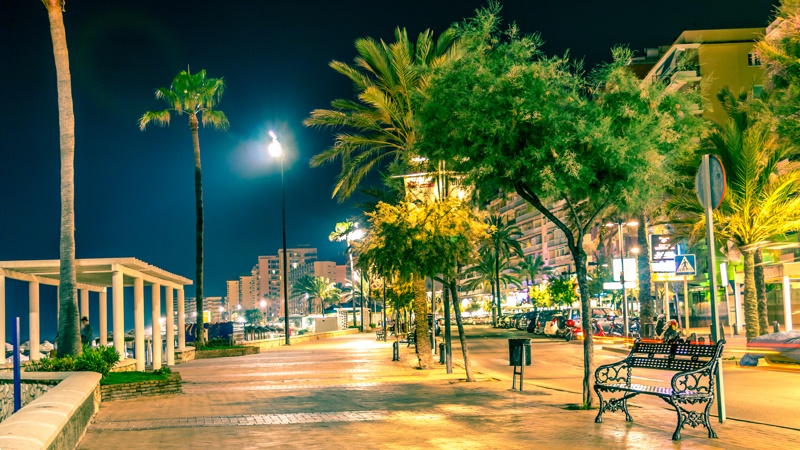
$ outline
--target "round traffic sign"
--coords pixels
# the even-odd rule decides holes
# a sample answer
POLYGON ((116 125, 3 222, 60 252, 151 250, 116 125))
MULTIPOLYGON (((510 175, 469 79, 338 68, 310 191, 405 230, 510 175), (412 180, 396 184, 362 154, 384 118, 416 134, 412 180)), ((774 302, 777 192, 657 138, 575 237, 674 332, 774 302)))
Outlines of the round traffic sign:
MULTIPOLYGON (((712 209, 716 209, 722 202, 726 189, 726 178, 724 168, 719 158, 714 155, 708 155, 708 160, 710 176, 710 197, 712 209)), ((698 200, 704 208, 706 205, 705 200, 706 196, 705 189, 705 175, 702 163, 696 175, 696 182, 695 186, 698 200)))

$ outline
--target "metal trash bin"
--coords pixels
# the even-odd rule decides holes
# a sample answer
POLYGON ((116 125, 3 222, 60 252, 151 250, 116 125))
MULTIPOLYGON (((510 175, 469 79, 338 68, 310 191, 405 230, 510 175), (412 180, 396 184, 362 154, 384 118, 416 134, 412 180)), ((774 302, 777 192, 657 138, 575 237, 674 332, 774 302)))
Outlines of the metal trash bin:
POLYGON ((531 366, 531 355, 530 338, 509 338, 509 366, 521 366, 521 357, 522 349, 524 349, 525 357, 525 366, 531 366))

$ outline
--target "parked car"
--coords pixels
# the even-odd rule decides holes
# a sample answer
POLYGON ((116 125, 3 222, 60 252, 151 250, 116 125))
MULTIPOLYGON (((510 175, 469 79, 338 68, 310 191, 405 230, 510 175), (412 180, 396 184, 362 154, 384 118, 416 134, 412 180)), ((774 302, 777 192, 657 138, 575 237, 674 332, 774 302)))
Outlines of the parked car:
POLYGON ((530 312, 523 313, 520 318, 517 322, 516 328, 520 330, 527 330, 529 323, 535 319, 537 313, 533 311, 528 311, 530 312))
POLYGON ((538 312, 533 323, 533 327, 529 326, 528 331, 534 334, 543 334, 546 325, 548 321, 552 319, 555 314, 559 313, 559 311, 553 310, 546 310, 538 312))
POLYGON ((552 318, 546 325, 544 334, 553 337, 565 337, 570 327, 566 324, 571 320, 580 322, 580 308, 569 308, 561 311, 552 318))

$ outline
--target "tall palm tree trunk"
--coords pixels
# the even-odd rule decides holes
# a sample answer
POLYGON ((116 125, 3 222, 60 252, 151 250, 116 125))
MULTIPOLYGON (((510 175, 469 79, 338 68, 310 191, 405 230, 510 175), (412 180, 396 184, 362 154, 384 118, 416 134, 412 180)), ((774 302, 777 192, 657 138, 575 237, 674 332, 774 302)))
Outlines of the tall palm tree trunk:
POLYGON ((59 339, 58 356, 79 355, 82 349, 79 334, 79 322, 76 290, 74 220, 74 152, 75 144, 73 103, 71 91, 71 78, 61 0, 46 0, 44 4, 48 12, 57 76, 57 86, 60 136, 61 204, 60 237, 59 249, 60 257, 59 308, 59 320, 58 327, 59 339))
POLYGON ((756 295, 756 287, 754 271, 754 251, 744 251, 744 309, 746 337, 748 342, 759 335, 760 328, 759 324, 758 305, 756 295))
POLYGON ((498 321, 497 312, 495 306, 495 302, 496 294, 495 289, 495 285, 492 281, 490 284, 492 299, 490 303, 491 303, 491 307, 490 307, 492 314, 492 318, 493 326, 496 327, 498 326, 498 321))
POLYGON ((433 362, 432 358, 430 336, 428 330, 427 319, 428 307, 425 278, 424 276, 415 276, 413 283, 414 297, 413 302, 413 306, 415 317, 415 347, 419 359, 420 369, 428 369, 432 368, 433 362))
POLYGON ((501 298, 500 300, 501 293, 499 277, 499 269, 500 253, 497 248, 495 258, 495 282, 497 294, 496 298, 497 318, 498 322, 502 316, 501 307, 501 298))
POLYGON ((463 356, 467 382, 471 382, 475 381, 472 371, 468 348, 461 315, 460 305, 457 294, 457 282, 454 282, 449 285, 452 295, 453 305, 459 336, 463 356))
MULTIPOLYGON (((643 336, 650 337, 654 332, 654 325, 653 320, 655 313, 655 303, 650 293, 652 276, 650 262, 650 254, 647 230, 647 218, 643 211, 637 218, 640 224, 637 234, 637 242, 640 252, 637 261, 639 277, 639 297, 641 312, 641 331, 643 336)), ((687 329, 689 324, 686 324, 687 329)))
POLYGON ((766 290, 763 266, 761 264, 763 261, 762 250, 758 249, 754 255, 754 275, 757 301, 758 305, 759 327, 759 334, 762 335, 769 333, 768 312, 767 307, 766 290))
POLYGON ((194 152, 195 174, 196 214, 196 309, 198 313, 196 323, 197 325, 196 344, 197 348, 201 348, 204 343, 203 292, 203 239, 204 227, 203 210, 202 187, 201 166, 198 127, 198 121, 196 115, 192 114, 190 117, 190 126, 192 134, 194 152))

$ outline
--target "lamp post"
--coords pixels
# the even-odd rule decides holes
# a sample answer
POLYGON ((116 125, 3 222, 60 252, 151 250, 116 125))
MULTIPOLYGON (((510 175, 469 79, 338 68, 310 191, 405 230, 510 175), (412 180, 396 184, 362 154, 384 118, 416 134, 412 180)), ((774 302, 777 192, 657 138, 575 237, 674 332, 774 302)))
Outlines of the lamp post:
POLYGON ((283 255, 283 279, 282 279, 284 299, 284 315, 285 337, 285 345, 290 345, 289 307, 288 300, 288 274, 286 236, 286 212, 285 207, 286 203, 285 192, 284 167, 284 153, 275 133, 271 130, 269 134, 272 140, 268 147, 268 151, 271 157, 280 158, 281 164, 281 180, 282 202, 282 233, 283 255))
POLYGON ((629 322, 628 307, 627 292, 625 286, 624 255, 624 250, 623 227, 626 226, 634 227, 638 226, 638 222, 634 221, 629 222, 625 222, 620 219, 615 223, 609 223, 605 225, 608 227, 618 226, 618 243, 620 255, 620 263, 621 269, 620 274, 620 278, 623 296, 623 336, 628 339, 629 333, 629 322))

